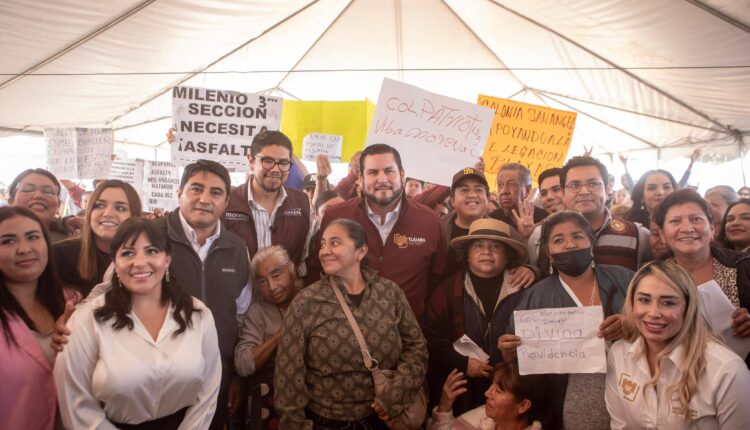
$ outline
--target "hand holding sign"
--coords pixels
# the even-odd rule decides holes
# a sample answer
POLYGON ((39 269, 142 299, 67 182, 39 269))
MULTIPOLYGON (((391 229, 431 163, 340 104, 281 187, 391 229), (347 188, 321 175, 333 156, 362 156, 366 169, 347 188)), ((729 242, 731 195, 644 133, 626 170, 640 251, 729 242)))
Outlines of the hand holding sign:
POLYGON ((605 341, 596 335, 603 322, 603 311, 601 306, 592 306, 588 307, 578 307, 528 310, 514 312, 515 332, 520 335, 522 342, 517 349, 520 375, 547 373, 567 374, 572 373, 606 373, 605 341))

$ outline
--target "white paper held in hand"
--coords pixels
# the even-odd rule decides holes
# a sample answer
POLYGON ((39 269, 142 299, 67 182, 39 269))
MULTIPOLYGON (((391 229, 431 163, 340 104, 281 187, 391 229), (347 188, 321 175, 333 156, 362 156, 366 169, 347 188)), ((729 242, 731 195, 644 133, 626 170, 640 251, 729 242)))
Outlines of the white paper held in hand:
POLYGON ((480 361, 481 362, 485 362, 489 359, 489 355, 488 355, 470 338, 466 334, 461 337, 453 343, 454 350, 460 354, 480 361))

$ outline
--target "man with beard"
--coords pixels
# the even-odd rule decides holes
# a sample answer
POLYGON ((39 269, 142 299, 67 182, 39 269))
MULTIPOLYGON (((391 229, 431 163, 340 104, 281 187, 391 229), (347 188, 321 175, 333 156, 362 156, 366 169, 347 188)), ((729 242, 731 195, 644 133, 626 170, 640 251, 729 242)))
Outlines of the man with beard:
POLYGON ((419 318, 424 310, 429 285, 434 285, 444 268, 447 250, 446 240, 438 217, 428 207, 408 201, 404 193, 404 182, 405 174, 398 151, 386 144, 376 144, 365 148, 360 158, 360 173, 359 182, 363 196, 350 199, 338 205, 328 208, 321 222, 320 229, 312 243, 313 248, 308 259, 307 285, 319 279, 321 267, 318 255, 321 234, 331 221, 340 218, 351 219, 361 224, 367 230, 369 251, 366 257, 366 264, 397 284, 403 289, 414 313, 419 318))
POLYGON ((241 186, 232 189, 228 205, 223 217, 226 227, 246 242, 251 259, 259 249, 272 245, 280 245, 286 249, 295 266, 299 266, 305 258, 307 238, 311 225, 310 204, 307 196, 303 192, 285 187, 292 164, 292 144, 288 137, 278 131, 263 131, 254 137, 248 159, 252 173, 247 182, 241 186))

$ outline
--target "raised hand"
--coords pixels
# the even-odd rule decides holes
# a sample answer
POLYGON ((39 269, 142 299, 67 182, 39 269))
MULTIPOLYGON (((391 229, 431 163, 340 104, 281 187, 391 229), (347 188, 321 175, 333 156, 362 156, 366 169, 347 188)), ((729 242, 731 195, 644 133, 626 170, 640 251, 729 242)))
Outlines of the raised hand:
POLYGON ((524 239, 528 239, 531 235, 535 227, 534 218, 533 220, 534 207, 532 201, 533 193, 529 193, 525 199, 521 200, 519 195, 518 210, 514 209, 512 210, 512 214, 516 222, 517 229, 518 231, 524 239))
POLYGON ((447 412, 451 411, 456 398, 467 391, 466 385, 467 381, 464 377, 464 374, 456 369, 453 369, 447 377, 442 389, 439 403, 437 408, 438 412, 447 412))
POLYGON ((317 179, 325 179, 332 173, 332 168, 328 156, 324 154, 319 154, 316 159, 317 165, 317 179))

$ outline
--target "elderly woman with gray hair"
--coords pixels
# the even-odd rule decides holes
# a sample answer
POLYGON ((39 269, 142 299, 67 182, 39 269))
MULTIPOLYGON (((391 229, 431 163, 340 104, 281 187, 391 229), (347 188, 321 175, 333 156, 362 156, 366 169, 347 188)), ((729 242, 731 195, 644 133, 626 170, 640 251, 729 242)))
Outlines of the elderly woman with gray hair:
POLYGON ((244 377, 251 376, 250 393, 252 399, 248 413, 249 428, 267 428, 272 420, 277 419, 271 403, 273 392, 274 357, 282 331, 285 313, 300 286, 293 264, 286 250, 282 246, 274 245, 260 249, 254 256, 251 263, 256 294, 253 301, 241 320, 238 342, 235 348, 235 366, 238 374, 244 377))

